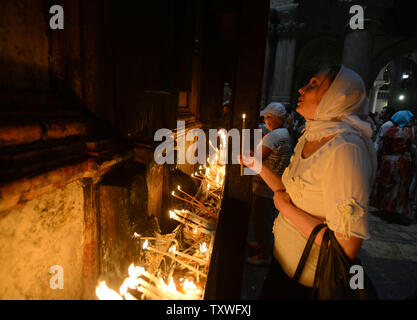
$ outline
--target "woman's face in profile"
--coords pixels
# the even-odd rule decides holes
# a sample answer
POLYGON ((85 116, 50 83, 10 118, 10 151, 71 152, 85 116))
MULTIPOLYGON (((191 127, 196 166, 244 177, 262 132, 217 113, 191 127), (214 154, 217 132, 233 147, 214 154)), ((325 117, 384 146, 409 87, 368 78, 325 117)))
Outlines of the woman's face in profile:
POLYGON ((310 120, 314 120, 316 109, 322 98, 329 88, 331 84, 331 80, 327 73, 328 72, 323 71, 318 73, 310 79, 309 83, 304 87, 299 89, 300 96, 298 100, 297 107, 296 111, 306 119, 310 120))
POLYGON ((272 131, 276 129, 281 127, 283 124, 283 119, 275 115, 268 113, 264 116, 264 121, 268 130, 272 131))

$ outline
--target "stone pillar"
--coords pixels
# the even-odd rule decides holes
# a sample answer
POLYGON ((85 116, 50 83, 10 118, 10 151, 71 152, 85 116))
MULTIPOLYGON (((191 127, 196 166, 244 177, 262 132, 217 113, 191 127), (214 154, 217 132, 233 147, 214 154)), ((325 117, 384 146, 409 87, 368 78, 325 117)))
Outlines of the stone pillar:
POLYGON ((294 72, 296 42, 295 38, 285 37, 278 40, 275 58, 275 64, 272 82, 273 86, 272 89, 271 102, 284 102, 289 103, 291 94, 292 84, 294 72))
POLYGON ((373 39, 371 33, 367 30, 356 30, 348 33, 345 38, 344 45, 342 60, 342 64, 351 69, 357 72, 363 79, 366 85, 369 80, 369 66, 371 54, 373 39))
POLYGON ((268 27, 268 37, 266 45, 265 60, 264 71, 263 84, 261 104, 261 109, 265 107, 268 104, 271 90, 271 83, 273 75, 275 55, 276 43, 277 39, 276 38, 276 34, 275 30, 276 28, 276 24, 274 21, 275 14, 275 10, 271 10, 268 27))
POLYGON ((282 2, 274 8, 281 23, 273 26, 276 41, 274 51, 274 60, 270 67, 273 73, 270 79, 268 94, 266 97, 266 104, 272 102, 282 102, 285 104, 290 102, 291 98, 292 86, 294 74, 295 64, 296 38, 295 36, 297 31, 303 26, 303 24, 295 21, 295 15, 298 4, 291 1, 282 2))
POLYGON ((373 43, 373 39, 381 25, 379 20, 389 2, 385 3, 387 1, 360 0, 357 4, 361 5, 364 9, 364 29, 360 29, 352 30, 349 23, 352 16, 349 13, 349 9, 354 3, 348 0, 337 0, 346 13, 345 26, 346 33, 344 42, 344 46, 342 58, 342 64, 357 72, 363 79, 368 89, 372 84, 374 80, 369 78, 370 65, 370 61, 372 53, 373 43))
POLYGON ((376 109, 377 102, 379 89, 384 85, 384 82, 375 81, 369 95, 370 99, 369 100, 369 109, 371 113, 375 113, 376 109))
POLYGON ((385 65, 380 71, 377 77, 374 82, 369 94, 369 108, 370 112, 375 113, 376 109, 377 101, 378 97, 378 93, 380 89, 385 83, 384 78, 383 78, 386 67, 385 65))

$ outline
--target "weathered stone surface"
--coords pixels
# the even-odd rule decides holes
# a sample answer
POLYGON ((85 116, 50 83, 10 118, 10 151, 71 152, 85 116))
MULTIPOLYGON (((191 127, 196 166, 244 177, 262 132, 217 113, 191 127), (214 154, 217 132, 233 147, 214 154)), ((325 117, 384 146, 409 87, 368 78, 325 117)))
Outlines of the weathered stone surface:
POLYGON ((55 121, 53 122, 45 122, 44 124, 46 128, 46 133, 44 137, 42 137, 46 140, 55 139, 60 139, 71 136, 77 136, 86 135, 88 131, 88 127, 87 123, 80 122, 66 121, 55 121))
POLYGON ((0 4, 0 87, 36 90, 48 90, 50 82, 49 74, 49 43, 47 35, 47 19, 45 19, 45 13, 44 1, 40 0, 21 1, 7 0, 3 0, 0 4))
POLYGON ((82 186, 76 182, 39 197, 27 203, 20 208, 11 211, 8 215, 0 217, 0 279, 0 299, 80 299, 83 287, 82 275, 83 259, 83 237, 84 219, 83 210, 84 200, 82 186), (64 290, 53 290, 50 286, 50 281, 54 274, 49 274, 50 268, 55 265, 61 265, 64 270, 64 290))
POLYGON ((146 170, 145 166, 130 162, 128 162, 113 169, 101 182, 99 186, 99 194, 100 202, 99 215, 100 237, 100 269, 101 279, 116 283, 120 282, 125 275, 129 265, 133 262, 134 256, 134 251, 132 238, 135 225, 139 224, 147 218, 147 196, 148 192, 146 184, 146 170))
POLYGON ((42 136, 42 129, 40 123, 31 123, 33 124, 13 125, 6 125, 0 126, 0 147, 5 147, 14 145, 27 144, 36 141, 40 140, 42 136))

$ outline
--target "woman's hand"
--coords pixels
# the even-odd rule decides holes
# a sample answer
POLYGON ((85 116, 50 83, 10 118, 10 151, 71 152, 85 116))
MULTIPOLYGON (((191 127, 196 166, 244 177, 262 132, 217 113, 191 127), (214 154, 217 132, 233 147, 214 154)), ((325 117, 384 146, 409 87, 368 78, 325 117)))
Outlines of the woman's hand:
POLYGON ((288 193, 284 190, 278 190, 274 193, 274 197, 273 198, 276 209, 281 212, 285 211, 285 210, 291 203, 291 199, 288 193))
POLYGON ((243 163, 243 165, 249 168, 253 168, 258 166, 255 165, 259 165, 262 166, 262 161, 261 159, 257 159, 257 157, 254 157, 254 152, 252 151, 250 151, 250 157, 248 154, 240 155, 237 156, 237 160, 239 163, 243 163))

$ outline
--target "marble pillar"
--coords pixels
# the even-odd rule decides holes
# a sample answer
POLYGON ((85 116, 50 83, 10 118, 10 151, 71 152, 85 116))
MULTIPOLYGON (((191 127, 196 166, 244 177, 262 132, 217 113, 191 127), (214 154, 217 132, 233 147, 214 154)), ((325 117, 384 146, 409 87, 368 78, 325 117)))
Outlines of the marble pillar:
POLYGON ((375 113, 377 104, 378 95, 380 88, 384 85, 384 81, 374 81, 374 83, 369 95, 369 110, 371 113, 375 113))
POLYGON ((296 10, 300 4, 290 1, 277 1, 273 10, 278 18, 279 24, 272 24, 272 28, 268 51, 271 59, 268 66, 265 67, 264 86, 263 103, 262 108, 271 102, 282 102, 288 105, 291 99, 292 86, 294 77, 295 65, 296 41, 296 33, 304 24, 295 21, 296 10))
POLYGON ((275 27, 273 23, 269 23, 268 32, 268 37, 266 46, 265 59, 264 73, 263 82, 262 97, 261 104, 261 108, 263 108, 268 104, 271 90, 271 85, 273 73, 274 66, 275 52, 276 37, 275 36, 275 27))
POLYGON ((294 76, 295 61, 296 39, 292 37, 282 37, 277 44, 275 59, 274 71, 272 81, 273 86, 272 87, 270 102, 282 102, 289 103, 291 95, 293 78, 294 76))
POLYGON ((342 60, 342 64, 351 69, 357 72, 363 79, 366 85, 369 80, 369 69, 372 46, 373 42, 373 38, 371 33, 367 30, 350 31, 345 37, 343 53, 342 60))

